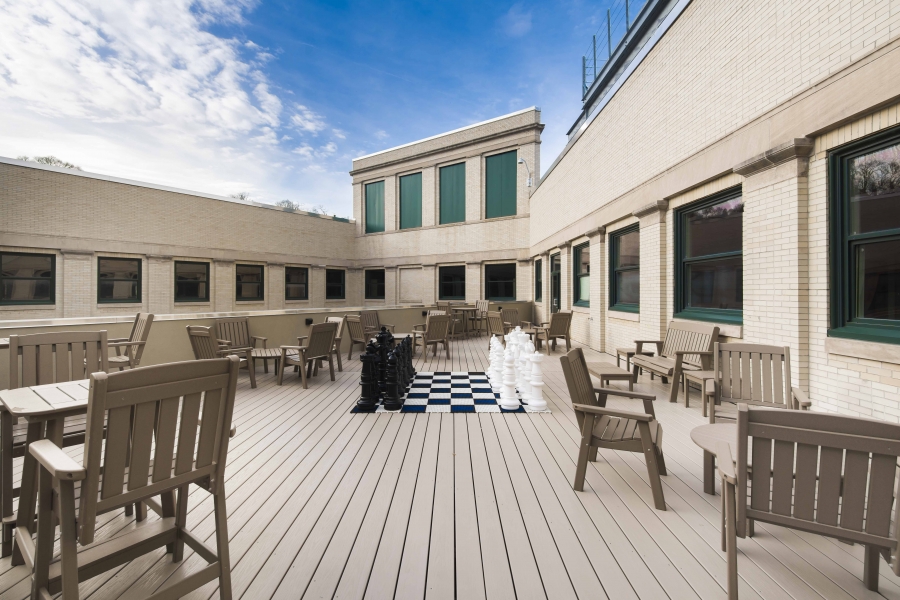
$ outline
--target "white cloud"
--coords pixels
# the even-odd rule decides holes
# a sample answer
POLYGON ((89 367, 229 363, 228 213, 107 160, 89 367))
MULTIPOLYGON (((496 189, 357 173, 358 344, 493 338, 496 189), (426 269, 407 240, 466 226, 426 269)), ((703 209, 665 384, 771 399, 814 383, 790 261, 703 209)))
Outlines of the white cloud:
POLYGON ((340 129, 334 128, 333 130, 332 128, 332 133, 336 138, 341 139, 346 139, 346 133, 340 129))
POLYGON ((523 9, 522 5, 517 3, 513 5, 505 15, 501 19, 501 27, 506 34, 512 37, 519 37, 524 35, 531 31, 532 27, 532 13, 523 9))
MULTIPOLYGON (((7 0, 0 1, 0 115, 0 156, 53 154, 82 166, 85 170, 225 195, 244 189, 263 201, 287 198, 331 205, 339 212, 349 213, 350 195, 349 177, 334 165, 326 165, 320 178, 302 177, 290 167, 297 162, 288 133, 319 134, 327 129, 325 117, 295 100, 285 103, 280 96, 293 93, 272 83, 264 69, 269 55, 253 41, 219 37, 207 30, 213 24, 240 24, 255 2, 246 0, 7 0)), ((321 160, 335 154, 337 146, 327 142, 311 152, 310 159, 321 160)))
POLYGON ((379 130, 375 132, 374 137, 379 140, 383 140, 389 137, 389 135, 386 131, 382 130, 379 130))

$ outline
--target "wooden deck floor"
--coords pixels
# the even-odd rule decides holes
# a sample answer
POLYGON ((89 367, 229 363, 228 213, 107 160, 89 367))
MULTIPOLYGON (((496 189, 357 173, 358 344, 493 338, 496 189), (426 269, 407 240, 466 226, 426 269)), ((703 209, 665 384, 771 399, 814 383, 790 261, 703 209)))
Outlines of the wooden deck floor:
MULTIPOLYGON (((667 403, 665 387, 644 377, 635 389, 658 394, 657 415, 665 429, 664 448, 669 475, 663 478, 668 512, 655 511, 644 463, 640 455, 600 450, 600 459, 589 466, 584 493, 572 491, 578 433, 557 356, 544 361, 550 414, 411 414, 355 415, 348 412, 358 395, 358 360, 349 361, 334 383, 320 374, 306 391, 293 376, 280 388, 260 368, 255 391, 243 374, 234 415, 238 433, 231 443, 228 467, 228 519, 233 582, 236 598, 391 598, 530 599, 725 598, 725 556, 720 550, 720 500, 702 492, 702 453, 689 439, 690 428, 705 422, 698 408, 667 403)), ((753 539, 740 540, 741 598, 847 599, 880 597, 862 586, 862 548, 763 524, 753 539)), ((187 547, 184 561, 174 565, 163 549, 81 584, 81 597, 94 599, 142 597, 172 578, 183 578, 201 565, 187 547)), ((486 364, 486 339, 480 338, 454 344, 453 359, 418 360, 420 370, 482 371, 486 364)), ((28 597, 30 583, 25 569, 0 560, 0 597, 13 600, 28 597)), ((213 544, 212 502, 199 490, 192 498, 189 524, 213 544)), ((136 525, 119 512, 105 515, 98 540, 136 525)), ((881 581, 882 597, 900 599, 900 582, 883 563, 881 581)), ((219 597, 213 584, 188 597, 198 599, 219 597)), ((589 359, 613 359, 588 351, 589 359)), ((80 459, 78 446, 69 452, 80 459)), ((632 401, 615 401, 626 408, 632 401)))

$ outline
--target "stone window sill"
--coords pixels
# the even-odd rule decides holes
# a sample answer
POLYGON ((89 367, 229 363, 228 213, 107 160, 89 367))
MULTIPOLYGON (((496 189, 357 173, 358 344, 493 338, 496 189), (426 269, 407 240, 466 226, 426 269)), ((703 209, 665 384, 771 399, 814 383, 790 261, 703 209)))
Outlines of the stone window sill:
POLYGON ((640 313, 627 312, 623 311, 609 310, 607 315, 611 318, 619 320, 634 322, 640 322, 640 313))
POLYGON ((882 343, 831 337, 826 337, 825 342, 825 353, 836 355, 900 365, 900 345, 882 343))

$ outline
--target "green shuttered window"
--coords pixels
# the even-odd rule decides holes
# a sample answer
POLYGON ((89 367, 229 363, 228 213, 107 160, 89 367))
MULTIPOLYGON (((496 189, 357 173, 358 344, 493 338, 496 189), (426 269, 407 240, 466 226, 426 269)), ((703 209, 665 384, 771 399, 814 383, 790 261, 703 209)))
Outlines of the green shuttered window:
POLYGON ((440 224, 461 222, 465 221, 465 162, 440 168, 440 224))
POLYGON ((400 229, 421 227, 422 223, 422 173, 416 173, 409 175, 400 177, 400 229))
POLYGON ((382 232, 385 230, 384 207, 384 181, 380 181, 365 185, 365 233, 371 233, 382 232))
POLYGON ((491 218, 516 215, 516 197, 517 151, 511 151, 486 158, 486 209, 485 218, 491 218))

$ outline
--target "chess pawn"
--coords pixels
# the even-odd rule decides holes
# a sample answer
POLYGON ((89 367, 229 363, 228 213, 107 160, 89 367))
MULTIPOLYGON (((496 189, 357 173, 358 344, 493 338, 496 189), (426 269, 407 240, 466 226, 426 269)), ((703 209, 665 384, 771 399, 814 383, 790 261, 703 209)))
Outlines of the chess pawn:
POLYGON ((383 402, 384 409, 392 411, 399 410, 403 404, 401 401, 398 386, 398 355, 396 351, 390 351, 387 361, 385 388, 385 394, 383 402))
POLYGON ((361 398, 356 402, 359 409, 365 411, 371 411, 375 409, 379 398, 378 393, 376 368, 377 353, 368 349, 359 356, 362 363, 362 369, 360 381, 361 391, 361 398))
POLYGON ((499 402, 501 409, 510 410, 515 410, 519 408, 520 404, 516 396, 515 383, 516 383, 514 365, 514 358, 511 350, 508 347, 504 354, 503 383, 499 402))
POLYGON ((544 359, 544 355, 539 352, 533 352, 530 356, 531 367, 530 378, 531 376, 530 384, 531 390, 529 402, 529 408, 536 411, 546 410, 547 404, 543 397, 543 389, 544 385, 541 364, 544 359))
POLYGON ((522 355, 522 360, 520 369, 521 375, 521 382, 519 388, 521 397, 524 403, 530 402, 532 392, 531 387, 531 380, 532 364, 530 360, 530 356, 534 352, 534 348, 530 342, 526 341, 523 348, 522 355))

